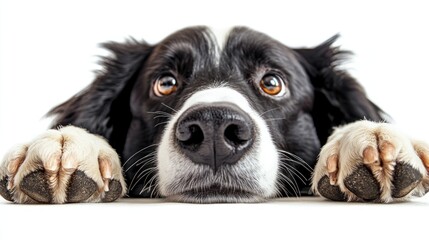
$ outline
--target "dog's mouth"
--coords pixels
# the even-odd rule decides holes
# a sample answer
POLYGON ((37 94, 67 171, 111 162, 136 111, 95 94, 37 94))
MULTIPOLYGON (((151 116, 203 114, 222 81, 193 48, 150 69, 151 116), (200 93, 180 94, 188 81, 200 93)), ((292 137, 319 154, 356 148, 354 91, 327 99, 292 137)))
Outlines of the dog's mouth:
POLYGON ((195 188, 184 191, 180 193, 169 196, 168 199, 175 201, 193 203, 235 203, 242 202, 240 203, 261 202, 266 200, 256 193, 252 192, 252 191, 239 188, 225 187, 216 184, 211 186, 202 188, 195 188))

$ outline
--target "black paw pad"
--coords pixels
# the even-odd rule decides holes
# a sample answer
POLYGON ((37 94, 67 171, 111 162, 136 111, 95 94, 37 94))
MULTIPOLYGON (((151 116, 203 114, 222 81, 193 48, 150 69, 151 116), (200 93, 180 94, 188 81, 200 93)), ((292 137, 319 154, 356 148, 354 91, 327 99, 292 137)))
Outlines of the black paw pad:
POLYGON ((109 185, 109 191, 104 193, 106 194, 102 200, 104 202, 111 202, 117 200, 121 195, 122 191, 122 187, 119 181, 117 180, 110 180, 109 185))
POLYGON ((366 167, 362 165, 358 167, 354 172, 345 178, 344 183, 347 189, 360 198, 364 200, 369 201, 375 200, 380 197, 380 189, 379 185, 377 181, 374 177, 371 171, 366 167))
POLYGON ((86 200, 91 196, 97 191, 97 185, 94 180, 93 180, 86 175, 83 171, 77 170, 72 175, 70 179, 69 184, 67 191, 67 202, 72 203, 82 202, 86 200))
POLYGON ((339 187, 331 184, 328 176, 324 176, 319 180, 317 188, 318 192, 324 197, 331 200, 336 201, 344 201, 346 200, 346 196, 341 192, 339 187))
POLYGON ((7 178, 4 178, 0 180, 0 195, 4 198, 9 201, 13 201, 12 196, 7 188, 7 184, 8 184, 7 178))
POLYGON ((392 196, 395 198, 400 198, 405 196, 413 190, 421 181, 423 177, 418 170, 414 169, 413 167, 408 164, 402 163, 397 163, 394 173, 393 178, 393 184, 394 188, 392 192, 392 196))
POLYGON ((47 181, 44 171, 37 171, 29 174, 23 178, 20 184, 20 187, 21 191, 34 200, 40 203, 50 203, 52 199, 52 194, 47 181))

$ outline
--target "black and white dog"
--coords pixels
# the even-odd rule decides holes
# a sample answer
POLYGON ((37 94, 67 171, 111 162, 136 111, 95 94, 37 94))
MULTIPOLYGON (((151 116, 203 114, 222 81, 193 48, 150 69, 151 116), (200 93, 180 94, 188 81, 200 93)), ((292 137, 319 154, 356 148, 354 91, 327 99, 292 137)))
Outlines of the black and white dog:
POLYGON ((102 62, 104 69, 90 86, 50 112, 55 117, 54 130, 49 130, 31 142, 16 147, 9 152, 0 166, 0 193, 6 199, 19 203, 109 202, 123 196, 136 197, 164 197, 173 201, 204 203, 223 202, 259 202, 271 198, 315 193, 332 200, 389 202, 424 195, 429 189, 429 145, 406 138, 383 119, 383 112, 367 98, 362 87, 348 73, 336 68, 346 53, 331 45, 337 37, 333 37, 315 48, 293 49, 261 33, 242 27, 232 29, 221 47, 211 31, 204 27, 193 27, 177 31, 156 45, 133 41, 103 44, 114 54, 102 62))

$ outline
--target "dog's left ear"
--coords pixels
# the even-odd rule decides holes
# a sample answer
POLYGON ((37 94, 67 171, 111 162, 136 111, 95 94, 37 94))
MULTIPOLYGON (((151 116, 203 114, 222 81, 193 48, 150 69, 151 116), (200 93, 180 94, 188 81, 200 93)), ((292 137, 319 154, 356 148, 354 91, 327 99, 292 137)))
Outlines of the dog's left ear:
POLYGON ((332 131, 333 127, 364 119, 375 121, 386 121, 382 116, 387 116, 382 110, 368 99, 362 86, 347 72, 338 68, 339 64, 351 53, 347 51, 340 50, 339 47, 333 47, 332 44, 338 39, 339 35, 336 35, 314 48, 309 48, 295 49, 299 60, 304 67, 309 77, 314 88, 315 99, 312 114, 314 119, 316 119, 315 124, 320 141, 324 144, 332 131))
POLYGON ((133 86, 145 61, 151 53, 153 47, 143 41, 141 42, 131 39, 124 43, 110 42, 101 45, 111 52, 112 56, 102 58, 101 64, 104 68, 97 75, 96 79, 85 89, 65 102, 52 109, 48 114, 55 117, 53 127, 69 125, 70 124, 87 129, 89 132, 100 135, 108 139, 112 146, 118 150, 124 146, 116 145, 115 142, 119 143, 124 142, 125 135, 131 120, 130 101, 130 93, 133 86))

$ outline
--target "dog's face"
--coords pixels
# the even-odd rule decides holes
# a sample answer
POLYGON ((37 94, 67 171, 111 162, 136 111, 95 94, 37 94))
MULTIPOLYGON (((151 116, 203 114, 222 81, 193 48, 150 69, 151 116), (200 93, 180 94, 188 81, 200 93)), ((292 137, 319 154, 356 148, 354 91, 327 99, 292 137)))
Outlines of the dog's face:
MULTIPOLYGON (((140 150, 145 149, 155 162, 157 185, 160 194, 174 200, 190 202, 247 202, 260 201, 269 197, 291 194, 299 194, 299 184, 295 179, 308 178, 310 173, 298 169, 313 164, 320 146, 312 119, 309 113, 313 105, 313 88, 296 52, 263 34, 244 28, 235 28, 229 33, 223 46, 219 46, 213 34, 207 28, 197 27, 182 30, 171 35, 151 49, 151 53, 141 67, 130 97, 132 118, 124 156, 128 157, 140 150), (303 153, 298 157, 291 153, 303 153)), ((144 171, 134 171, 129 178, 136 179, 145 175, 144 171)), ((146 176, 146 182, 155 181, 146 176)))
POLYGON ((88 88, 52 110, 50 114, 57 114, 55 126, 73 124, 105 137, 122 158, 122 166, 128 186, 128 195, 134 197, 149 197, 161 195, 174 200, 192 202, 253 202, 276 196, 297 196, 308 187, 312 168, 315 164, 320 147, 332 132, 333 127, 365 118, 375 121, 381 121, 380 109, 367 99, 362 87, 349 74, 336 68, 345 52, 331 46, 336 36, 314 48, 291 49, 264 34, 245 28, 235 28, 227 35, 223 44, 219 45, 211 31, 203 27, 193 27, 176 32, 157 44, 151 45, 144 42, 108 43, 103 45, 114 53, 102 62, 105 68, 88 88))

